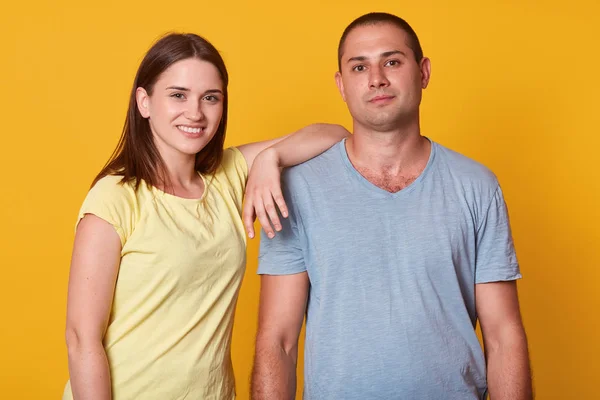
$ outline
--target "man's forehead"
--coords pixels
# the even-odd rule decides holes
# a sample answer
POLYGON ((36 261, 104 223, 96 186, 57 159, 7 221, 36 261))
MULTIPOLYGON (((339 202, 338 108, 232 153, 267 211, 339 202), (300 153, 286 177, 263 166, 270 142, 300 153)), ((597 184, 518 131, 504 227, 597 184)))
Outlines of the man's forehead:
POLYGON ((365 55, 360 53, 381 53, 398 50, 405 53, 410 50, 407 42, 408 36, 405 31, 392 24, 385 23, 371 25, 361 26, 354 29, 348 34, 344 43, 342 58, 348 58, 365 55))

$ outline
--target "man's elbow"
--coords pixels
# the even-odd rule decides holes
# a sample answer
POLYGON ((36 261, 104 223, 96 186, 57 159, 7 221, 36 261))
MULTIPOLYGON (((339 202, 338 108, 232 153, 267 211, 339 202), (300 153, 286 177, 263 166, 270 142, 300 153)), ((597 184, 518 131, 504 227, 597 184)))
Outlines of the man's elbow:
POLYGON ((298 342, 298 338, 292 338, 291 335, 276 334, 259 330, 256 337, 256 356, 269 354, 272 357, 277 357, 282 356, 291 359, 295 365, 297 362, 298 342))
POLYGON ((505 324, 495 329, 487 334, 484 333, 484 341, 487 353, 495 353, 507 349, 520 349, 527 350, 527 340, 525 330, 520 320, 518 323, 505 324))

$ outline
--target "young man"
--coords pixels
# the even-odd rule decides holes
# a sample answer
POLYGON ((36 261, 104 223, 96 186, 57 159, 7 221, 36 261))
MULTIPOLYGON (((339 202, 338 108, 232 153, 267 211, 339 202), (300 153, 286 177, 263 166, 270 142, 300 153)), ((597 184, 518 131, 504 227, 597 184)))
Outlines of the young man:
POLYGON ((283 220, 283 229, 273 240, 262 235, 259 271, 262 280, 260 310, 252 388, 253 399, 294 399, 298 338, 306 311, 304 399, 370 399, 451 400, 484 399, 488 391, 493 400, 521 400, 532 398, 526 335, 521 321, 515 280, 521 277, 512 241, 506 205, 496 177, 487 168, 420 135, 419 110, 422 93, 430 79, 430 60, 424 57, 417 36, 405 21, 391 14, 375 13, 362 16, 348 26, 340 41, 336 82, 353 118, 353 135, 317 158, 283 172, 290 217, 283 220), (484 338, 485 356, 474 332, 479 318, 484 338))

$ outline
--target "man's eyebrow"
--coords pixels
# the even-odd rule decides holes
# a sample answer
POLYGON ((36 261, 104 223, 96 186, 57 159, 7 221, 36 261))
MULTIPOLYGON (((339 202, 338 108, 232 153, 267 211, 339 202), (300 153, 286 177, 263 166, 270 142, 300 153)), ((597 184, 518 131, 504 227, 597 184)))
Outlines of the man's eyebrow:
POLYGON ((366 61, 367 59, 367 57, 363 56, 355 56, 357 57, 352 57, 348 59, 347 63, 358 61, 366 61))
POLYGON ((388 57, 394 55, 400 54, 406 57, 407 55, 402 51, 398 50, 395 50, 391 51, 385 52, 381 54, 381 57, 388 57))

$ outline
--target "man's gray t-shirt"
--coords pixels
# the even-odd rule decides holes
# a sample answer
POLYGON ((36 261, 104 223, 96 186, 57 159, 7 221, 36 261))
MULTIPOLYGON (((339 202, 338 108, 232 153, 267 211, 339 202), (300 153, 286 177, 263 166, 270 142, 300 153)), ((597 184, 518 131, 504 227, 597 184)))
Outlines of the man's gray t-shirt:
POLYGON ((485 359, 476 334, 475 283, 514 280, 521 277, 514 249, 505 202, 496 177, 484 166, 433 142, 429 160, 422 174, 411 184, 399 192, 390 193, 370 183, 351 165, 343 140, 318 157, 285 171, 283 177, 284 193, 290 212, 289 218, 283 220, 283 230, 270 240, 262 232, 258 274, 285 275, 308 271, 310 287, 306 321, 304 399, 311 400, 331 399, 358 400, 372 399, 449 400, 483 399, 487 389, 485 359))

